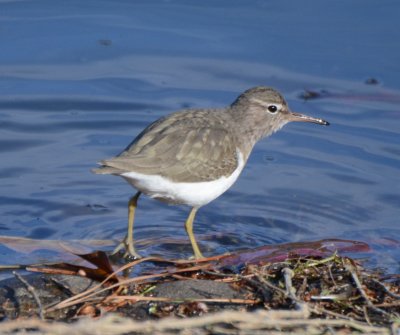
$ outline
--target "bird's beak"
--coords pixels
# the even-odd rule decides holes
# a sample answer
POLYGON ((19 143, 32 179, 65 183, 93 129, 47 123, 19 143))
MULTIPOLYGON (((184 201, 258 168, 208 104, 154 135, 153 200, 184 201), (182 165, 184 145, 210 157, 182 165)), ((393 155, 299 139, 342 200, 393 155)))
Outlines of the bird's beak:
POLYGON ((316 124, 328 126, 329 124, 330 123, 322 119, 312 117, 298 113, 293 112, 289 112, 289 119, 290 121, 299 122, 305 122, 316 123, 316 124))

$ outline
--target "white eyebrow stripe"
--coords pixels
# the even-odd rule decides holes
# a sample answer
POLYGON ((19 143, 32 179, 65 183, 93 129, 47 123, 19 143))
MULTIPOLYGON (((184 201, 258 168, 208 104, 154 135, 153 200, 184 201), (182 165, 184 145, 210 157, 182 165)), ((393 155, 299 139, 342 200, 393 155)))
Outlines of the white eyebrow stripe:
POLYGON ((266 108, 271 105, 275 105, 279 111, 280 110, 281 110, 283 106, 282 104, 278 103, 269 103, 265 101, 264 101, 256 98, 252 98, 251 100, 256 103, 266 108))

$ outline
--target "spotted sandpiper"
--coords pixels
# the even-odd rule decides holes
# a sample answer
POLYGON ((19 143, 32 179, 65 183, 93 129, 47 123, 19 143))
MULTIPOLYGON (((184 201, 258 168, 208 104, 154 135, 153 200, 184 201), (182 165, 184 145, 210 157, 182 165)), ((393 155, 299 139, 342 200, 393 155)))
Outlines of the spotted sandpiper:
POLYGON ((134 215, 139 196, 143 193, 152 198, 171 204, 185 204, 192 208, 185 223, 185 227, 196 259, 203 258, 193 233, 193 223, 197 210, 215 199, 229 189, 237 179, 244 167, 255 144, 261 139, 270 135, 289 122, 294 121, 315 123, 321 125, 329 125, 328 121, 292 112, 281 94, 270 87, 254 87, 241 94, 229 107, 217 109, 191 109, 176 112, 157 120, 142 131, 121 154, 115 157, 101 161, 101 166, 93 171, 98 174, 112 174, 122 177, 139 191, 129 200, 128 211, 128 228, 126 236, 113 252, 116 253, 125 248, 125 257, 141 258, 134 248, 133 234, 134 215))

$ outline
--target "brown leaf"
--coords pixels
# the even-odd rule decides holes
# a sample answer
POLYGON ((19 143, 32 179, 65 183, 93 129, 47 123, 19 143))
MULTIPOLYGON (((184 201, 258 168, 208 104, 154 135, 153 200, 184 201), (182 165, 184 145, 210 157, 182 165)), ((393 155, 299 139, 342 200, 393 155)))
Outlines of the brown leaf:
MULTIPOLYGON (((46 266, 27 266, 26 269, 28 271, 45 273, 52 274, 74 275, 88 278, 97 281, 102 282, 108 277, 113 274, 114 271, 109 260, 107 255, 102 251, 98 251, 88 254, 80 255, 76 255, 82 258, 96 266, 98 268, 91 268, 84 266, 67 263, 62 263, 54 264, 46 266)), ((111 284, 116 283, 120 280, 118 278, 115 274, 114 276, 108 279, 111 284)))

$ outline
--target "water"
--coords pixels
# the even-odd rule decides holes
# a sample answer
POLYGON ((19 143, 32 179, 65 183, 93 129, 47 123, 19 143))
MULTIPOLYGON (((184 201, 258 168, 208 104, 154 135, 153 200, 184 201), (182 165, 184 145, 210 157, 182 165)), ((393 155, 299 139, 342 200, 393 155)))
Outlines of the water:
MULTIPOLYGON (((0 38, 2 42, 0 59, 0 235, 47 240, 115 240, 102 248, 111 251, 111 244, 123 236, 126 228, 126 203, 135 190, 118 177, 93 175, 90 171, 98 160, 116 155, 150 122, 177 109, 192 107, 216 107, 228 105, 245 89, 258 85, 272 85, 284 94, 293 110, 326 119, 331 122, 330 128, 307 124, 291 124, 256 146, 246 168, 237 183, 225 194, 199 211, 195 225, 195 233, 205 254, 209 255, 270 244, 337 238, 367 242, 372 248, 370 264, 399 274, 400 239, 399 216, 400 194, 400 151, 399 147, 400 119, 399 45, 397 41, 400 25, 397 15, 400 5, 395 1, 339 1, 331 2, 203 1, 192 1, 4 1, 0 3, 0 38), (300 97, 305 89, 323 93, 319 99, 304 100, 300 97), (377 78, 378 85, 366 85, 367 78, 377 78)), ((143 197, 140 201, 135 230, 140 252, 144 255, 161 254, 168 257, 187 257, 192 252, 182 226, 189 208, 165 205, 143 197)), ((53 255, 37 250, 26 256, 4 245, 0 249, 2 264, 49 259, 53 255)))

